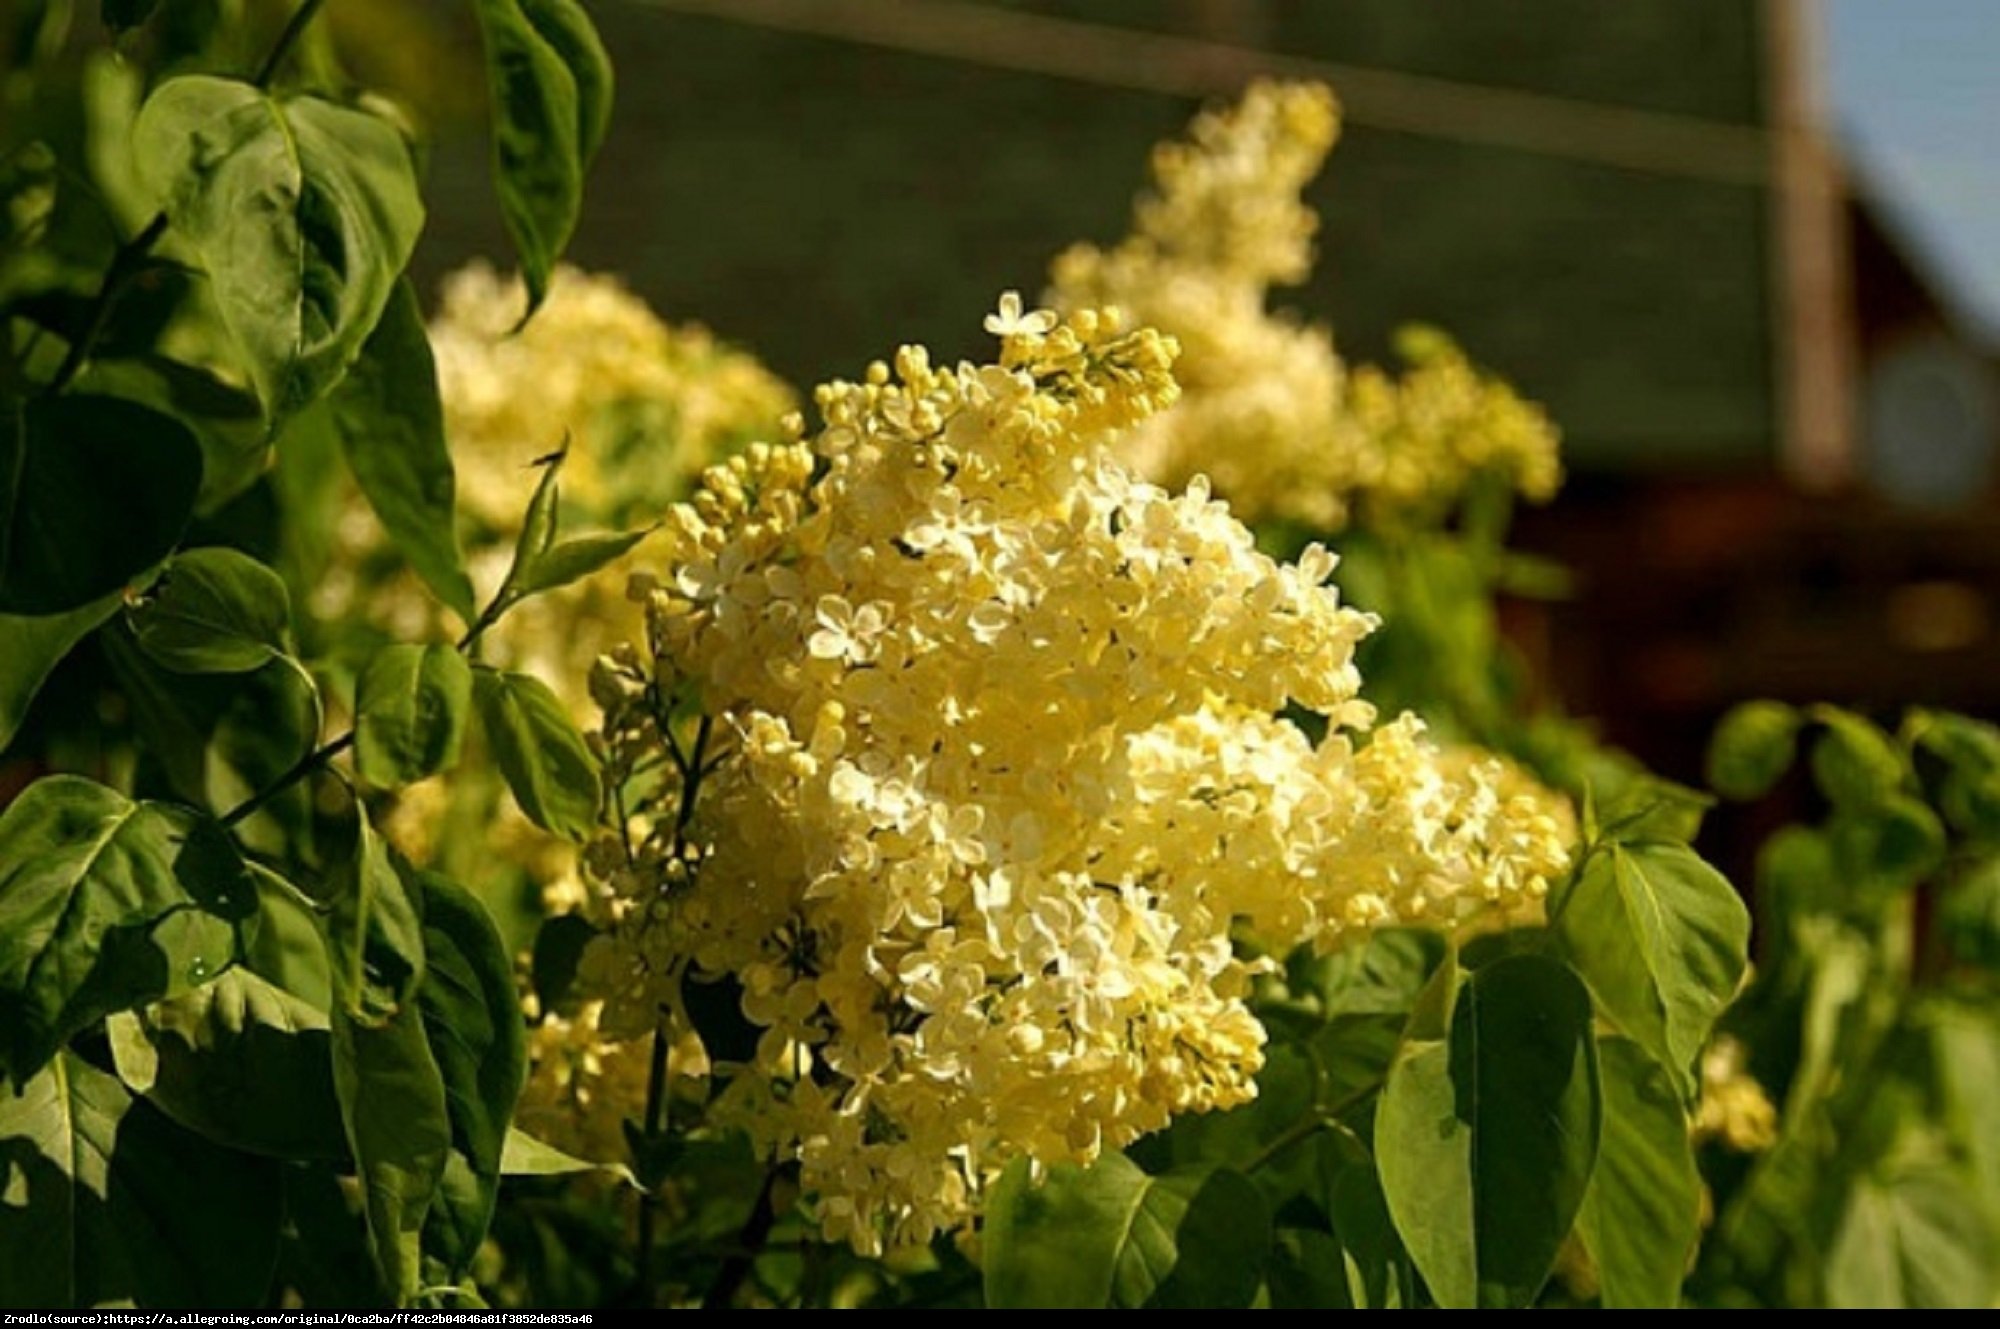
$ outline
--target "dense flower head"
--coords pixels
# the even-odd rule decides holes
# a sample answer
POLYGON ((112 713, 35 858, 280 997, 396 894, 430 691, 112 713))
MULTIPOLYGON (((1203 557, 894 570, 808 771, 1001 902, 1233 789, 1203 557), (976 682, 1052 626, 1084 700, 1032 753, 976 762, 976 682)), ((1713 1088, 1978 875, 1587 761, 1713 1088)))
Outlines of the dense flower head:
POLYGON ((1271 946, 1334 946, 1379 924, 1427 921, 1462 932, 1531 916, 1566 859, 1566 809, 1503 762, 1437 750, 1408 716, 1374 730, 1352 654, 1373 623, 1327 584, 1335 558, 1315 545, 1294 564, 1275 562, 1201 482, 1176 495, 1133 477, 1112 449, 1176 400, 1173 339, 1102 310, 1028 311, 1010 294, 986 326, 1001 339, 997 363, 939 366, 915 346, 817 394, 821 431, 716 465, 666 525, 660 575, 634 577, 648 617, 646 642, 607 654, 593 674, 611 780, 630 790, 666 775, 587 856, 619 922, 587 950, 581 970, 609 1037, 649 1034, 666 1011, 684 1028, 688 985, 729 979, 760 1038, 754 1055, 728 1066, 718 1109, 773 1154, 800 1162, 802 1187, 827 1233, 871 1252, 967 1224, 986 1181, 1012 1158, 1085 1162, 1183 1114, 1252 1098, 1264 1034, 1244 1001, 1256 967, 1231 943, 1241 928, 1271 946), (1318 744, 1280 712, 1294 706, 1326 718, 1318 744))
POLYGON ((1313 84, 1256 83, 1236 105, 1200 113, 1184 141, 1162 144, 1153 155, 1153 189, 1138 200, 1132 233, 1110 250, 1080 244, 1053 264, 1051 300, 1058 308, 1124 307, 1138 320, 1176 337, 1185 351, 1175 369, 1184 393, 1178 406, 1128 433, 1120 453, 1149 479, 1176 489, 1203 474, 1245 520, 1284 519, 1331 531, 1358 517, 1379 522, 1447 508, 1476 471, 1497 470, 1530 498, 1548 498, 1560 480, 1556 432, 1544 414, 1432 332, 1410 339, 1406 377, 1344 365, 1327 330, 1268 309, 1269 289, 1308 277, 1319 218, 1301 197, 1338 136, 1337 106, 1329 89, 1313 84))

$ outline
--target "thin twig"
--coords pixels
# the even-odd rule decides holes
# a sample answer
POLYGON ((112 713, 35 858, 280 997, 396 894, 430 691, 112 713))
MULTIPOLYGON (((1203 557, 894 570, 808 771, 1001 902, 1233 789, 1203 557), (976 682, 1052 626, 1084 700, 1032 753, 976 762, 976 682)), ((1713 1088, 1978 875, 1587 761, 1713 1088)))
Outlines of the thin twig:
POLYGON ((772 1199, 780 1170, 775 1164, 767 1170, 751 1212, 739 1234, 731 1254, 724 1261, 702 1302, 702 1309, 727 1309, 752 1272, 756 1258, 764 1249, 775 1220, 772 1199))
POLYGON ((224 828, 234 827, 284 790, 324 768, 332 759, 354 745, 357 733, 349 731, 306 754, 273 782, 224 814, 220 820, 224 828))

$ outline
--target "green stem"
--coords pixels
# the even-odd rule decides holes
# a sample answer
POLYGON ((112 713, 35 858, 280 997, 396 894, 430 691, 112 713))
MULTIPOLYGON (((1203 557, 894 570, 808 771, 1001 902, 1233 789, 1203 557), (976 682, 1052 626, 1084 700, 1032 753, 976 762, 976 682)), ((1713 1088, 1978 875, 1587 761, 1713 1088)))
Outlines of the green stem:
POLYGON ((307 753, 274 781, 223 815, 220 821, 225 828, 234 827, 286 789, 324 768, 330 760, 353 746, 356 740, 355 731, 350 731, 307 753))
MULTIPOLYGON (((648 1308, 653 1307, 655 1233, 659 1200, 656 1186, 649 1186, 641 1193, 635 1271, 640 1304, 648 1308)), ((644 1113, 644 1136, 650 1148, 660 1133, 664 1111, 669 1049, 667 1031, 663 1026, 656 1026, 651 1051, 647 1095, 644 1113)))
POLYGON ((1241 1170, 1246 1173, 1255 1171, 1269 1164, 1291 1148, 1326 1129, 1347 1129, 1340 1116, 1366 1099, 1380 1088, 1379 1084, 1371 1083, 1346 1095, 1327 1107, 1316 1108, 1268 1142, 1241 1170))
POLYGON ((259 89, 267 89, 301 35, 326 0, 305 0, 287 21, 253 81, 259 89))
POLYGON ((727 1309, 753 1271, 756 1258, 763 1252, 775 1220, 772 1199, 781 1168, 773 1164, 767 1171, 751 1212, 739 1234, 731 1253, 724 1261, 702 1302, 702 1309, 727 1309))
POLYGON ((71 344, 62 362, 45 390, 50 396, 61 392, 79 373, 105 331, 117 300, 143 265, 152 248, 164 235, 168 226, 167 215, 163 211, 153 217, 146 227, 116 250, 95 296, 83 332, 71 344))

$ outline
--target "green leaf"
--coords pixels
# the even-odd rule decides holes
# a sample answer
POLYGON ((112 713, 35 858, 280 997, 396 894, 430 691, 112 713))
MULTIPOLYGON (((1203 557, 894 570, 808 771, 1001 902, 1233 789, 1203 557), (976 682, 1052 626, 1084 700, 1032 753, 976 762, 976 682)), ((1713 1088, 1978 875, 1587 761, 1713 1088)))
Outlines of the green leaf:
POLYGON ((1374 1130, 1384 1194, 1398 1231, 1438 1303, 1448 1308, 1527 1306, 1542 1287, 1583 1199, 1597 1153, 1601 1106, 1588 991, 1564 965, 1539 957, 1514 955, 1475 972, 1459 993, 1447 1041, 1413 1039, 1391 1073, 1379 1106, 1374 1130))
POLYGON ((249 374, 275 426, 338 383, 373 330, 413 249, 424 217, 410 156, 398 132, 379 118, 311 97, 273 97, 244 82, 192 74, 163 82, 148 98, 133 129, 133 149, 144 185, 160 199, 177 236, 192 247, 208 271, 218 310, 247 356, 249 374))
POLYGON ((10 259, 42 244, 57 207, 60 168, 55 151, 46 141, 30 140, 0 155, 0 251, 10 259))
POLYGON ((456 525, 455 472, 446 440, 434 362, 415 292, 407 278, 399 279, 380 320, 351 369, 330 399, 332 421, 355 478, 394 544, 437 598, 469 625, 476 616, 473 588, 466 573, 456 525))
POLYGON ((500 1169, 503 1176, 541 1176, 566 1175, 599 1170, 602 1165, 579 1159, 517 1128, 509 1127, 506 1133, 501 1158, 500 1169))
POLYGON ((560 473, 567 456, 566 449, 543 459, 540 479, 525 512, 512 563, 497 598, 502 606, 509 606, 538 593, 556 589, 591 575, 624 555, 651 532, 652 527, 632 532, 594 534, 560 541, 560 473))
POLYGON ((583 953, 589 942, 598 935, 597 929, 579 914, 564 914, 545 919, 535 933, 530 970, 533 989, 543 1012, 569 1012, 573 1005, 573 989, 583 953))
POLYGON ((991 1309, 1201 1307, 1223 1309, 1247 1307, 1257 1292, 1270 1239, 1270 1219, 1260 1193, 1240 1172, 1200 1169, 1150 1177, 1123 1155, 1107 1154, 1091 1167, 1053 1166, 1040 1186, 1031 1181, 1025 1158, 1011 1163, 989 1195, 983 1239, 986 1300, 991 1309))
POLYGON ((426 952, 418 907, 364 814, 358 808, 354 845, 335 871, 326 936, 334 983, 335 1007, 361 1026, 384 1026, 409 1009, 424 977, 426 952))
POLYGON ((0 1091, 0 1285, 0 1306, 42 1308, 237 1308, 262 1305, 272 1282, 283 1212, 278 1164, 218 1147, 178 1127, 108 1075, 71 1053, 62 1053, 25 1084, 21 1092, 0 1091))
POLYGON ((185 673, 239 673, 254 670, 285 654, 285 635, 290 623, 288 593, 279 575, 253 558, 230 548, 212 547, 178 553, 132 612, 133 633, 146 653, 166 668, 185 673))
POLYGON ((547 548, 517 574, 511 585, 512 598, 518 599, 571 584, 596 572, 622 557, 651 533, 652 527, 631 532, 594 534, 558 541, 547 548))
POLYGON ((1939 903, 1939 927, 1953 954, 1965 963, 1977 965, 1991 971, 2000 971, 2000 857, 1993 857, 1975 865, 1954 881, 1939 903))
POLYGON ((1796 756, 1796 739, 1803 718, 1792 707, 1773 701, 1753 701, 1736 706, 1723 717, 1710 741, 1706 764, 1708 784, 1724 797, 1741 801, 1755 800, 1768 792, 1791 766, 1796 756))
POLYGON ((132 801, 80 777, 58 775, 32 783, 0 816, 0 1069, 22 1084, 71 1036, 104 1015, 197 986, 218 975, 234 956, 234 921, 255 905, 251 883, 224 831, 185 808, 132 801))
POLYGON ((612 89, 610 62, 584 9, 573 0, 474 0, 481 27, 489 82, 495 175, 504 219, 521 260, 532 315, 546 294, 551 271, 573 232, 580 209, 583 179, 608 127, 612 89))
POLYGON ((34 616, 68 612, 101 599, 165 557, 179 539, 189 517, 201 479, 201 451, 193 435, 177 420, 140 405, 106 395, 39 396, 21 405, 0 400, 0 613, 34 616))
POLYGON ((1633 1041, 1610 1037, 1598 1043, 1604 1102, 1603 1129, 1597 1163, 1577 1226, 1597 1265, 1604 1308, 1674 1308, 1701 1230, 1702 1184, 1693 1155, 1687 1118, 1671 1076, 1633 1041))
POLYGON ((1341 1253, 1351 1301, 1357 1308, 1415 1308, 1416 1271, 1392 1221, 1375 1162, 1350 1138, 1322 1136, 1321 1155, 1341 1158, 1345 1165, 1321 1170, 1326 1178, 1324 1204, 1341 1253))
POLYGON ((1732 886, 1684 844, 1645 842, 1605 845, 1591 855, 1552 909, 1551 931, 1560 950, 1582 974, 1606 1015, 1672 1072, 1683 1095, 1691 1098, 1696 1086, 1693 1065, 1718 1015, 1735 995, 1747 963, 1749 914, 1732 886))
POLYGON ((253 863, 249 871, 257 896, 258 909, 244 924, 242 965, 251 973, 321 1011, 330 1011, 334 1003, 332 974, 324 932, 319 921, 319 905, 281 876, 253 863))
POLYGON ((1303 949, 1287 964, 1288 981, 1293 992, 1309 992, 1317 996, 1323 1016, 1389 1014, 1408 1014, 1419 993, 1450 953, 1449 940, 1441 933, 1416 929, 1388 928, 1373 932, 1362 944, 1345 947, 1322 957, 1303 949))
POLYGON ((282 1159, 346 1160, 348 1154, 332 1079, 330 1019, 326 1012, 244 969, 236 967, 212 983, 182 997, 113 1016, 109 1023, 111 1048, 120 1078, 180 1125, 220 1145, 282 1159))
POLYGON ((100 394, 132 402, 174 418, 193 433, 201 453, 201 482, 193 507, 197 515, 212 514, 263 476, 271 448, 256 395, 225 383, 206 370, 177 362, 157 353, 114 359, 103 347, 75 382, 73 392, 100 394))
MULTIPOLYGON (((140 649, 127 623, 110 625, 97 639, 129 704, 148 758, 157 764, 166 784, 179 799, 221 814, 279 778, 313 745, 320 720, 317 692, 297 662, 287 656, 248 673, 232 675, 179 675, 164 669, 140 649)), ((305 842, 311 831, 310 791, 304 782, 287 789, 236 830, 250 847, 274 853, 305 842)))
POLYGON ((378 1025, 363 1024, 351 1016, 346 1005, 337 1005, 332 1015, 333 1074, 348 1141, 361 1180, 371 1248, 383 1282, 400 1305, 413 1301, 422 1283, 421 1238, 444 1175, 453 1140, 445 1086, 425 1033, 423 1018, 412 1003, 378 1025))
POLYGON ((1620 841, 1661 840, 1689 843, 1698 835, 1705 812, 1713 805, 1714 799, 1693 789, 1643 772, 1627 772, 1614 787, 1597 791, 1602 795, 1597 807, 1603 838, 1620 841))
POLYGON ((1963 1309, 1990 1306, 1996 1291, 1996 1233, 1982 1213, 1976 1196, 1956 1169, 1936 1160, 1892 1163, 1883 1174, 1860 1176, 1848 1194, 1845 1212, 1825 1261, 1827 1301, 1834 1309, 1963 1309))
POLYGON ((596 761, 559 700, 547 686, 531 676, 482 668, 474 670, 474 697, 489 744, 519 807, 537 826, 578 842, 588 837, 595 827, 600 799, 599 773, 596 761))
POLYGON ((1814 746, 1810 763, 1816 782, 1827 798, 1843 809, 1867 810, 1880 804, 1901 787, 1908 766, 1888 735, 1866 719, 1835 707, 1817 706, 1810 713, 1826 730, 1814 746))
POLYGON ((435 874, 404 867, 405 886, 420 900, 427 961, 425 982, 418 995, 418 1007, 445 1092, 453 1149, 447 1172, 460 1174, 458 1185, 446 1187, 431 1211, 426 1250, 443 1261, 450 1282, 465 1278, 492 1219, 510 1121, 527 1072, 526 1035, 510 955, 485 907, 466 890, 435 874))
POLYGON ((1284 1229, 1277 1232, 1267 1273, 1271 1308, 1279 1310, 1344 1310, 1357 1308, 1344 1249, 1333 1235, 1313 1229, 1284 1229))
POLYGON ((0 753, 4 751, 17 734, 37 693, 57 664, 81 641, 113 614, 121 602, 121 594, 114 593, 82 607, 62 613, 36 617, 0 614, 0 641, 6 642, 6 649, 0 652, 0 753))
POLYGON ((448 645, 395 644, 378 651, 363 671, 356 693, 357 766, 363 778, 382 787, 397 787, 456 766, 471 700, 472 670, 460 653, 448 645))
POLYGON ((1328 1132, 1317 1139, 1322 1206, 1330 1223, 1331 1233, 1310 1229, 1280 1233, 1272 1254, 1270 1281, 1272 1306, 1279 1309, 1398 1309, 1416 1306, 1415 1271, 1390 1218, 1373 1158, 1353 1135, 1328 1132))
POLYGON ((1891 792, 1864 808, 1851 808, 1832 820, 1829 834, 1850 893, 1867 898, 1904 890, 1929 874, 1943 859, 1946 849, 1946 831, 1934 812, 1922 801, 1901 793, 1891 792))

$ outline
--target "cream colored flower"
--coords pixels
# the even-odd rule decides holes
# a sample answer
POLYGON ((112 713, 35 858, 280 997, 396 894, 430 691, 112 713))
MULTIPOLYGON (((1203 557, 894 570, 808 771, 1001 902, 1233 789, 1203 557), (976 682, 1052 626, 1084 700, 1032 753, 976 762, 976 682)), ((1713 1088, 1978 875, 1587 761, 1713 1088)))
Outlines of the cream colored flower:
MULTIPOLYGON (((1535 917, 1571 835, 1565 806, 1503 762, 1434 748, 1409 716, 1373 730, 1352 655, 1373 624, 1326 583, 1335 559, 1316 547, 1294 566, 1273 561, 1203 484, 1174 495, 1132 476, 1112 451, 1177 399, 1173 340, 1096 310, 1057 319, 1002 303, 998 360, 941 369, 919 348, 816 393, 823 429, 807 441, 752 449, 710 470, 693 500, 672 510, 646 597, 646 647, 614 661, 602 738, 612 776, 639 792, 630 865, 614 872, 618 926, 585 956, 606 1038, 641 1036, 682 1003, 683 980, 734 977, 762 1041, 749 1063, 728 1068, 716 1112, 801 1168, 801 1184, 826 1235, 872 1252, 966 1226, 989 1179, 1012 1158, 1086 1162, 1188 1112, 1231 1107, 1252 1097, 1265 1035, 1245 1002, 1254 969, 1231 948, 1232 928, 1245 924, 1274 946, 1336 946, 1386 922, 1428 922, 1461 933, 1535 917), (683 836, 676 770, 707 767, 683 836), (1278 713, 1295 704, 1328 720, 1319 744, 1278 713), (708 717, 701 753, 677 701, 708 717)), ((624 864, 624 843, 590 861, 624 864)))
POLYGON ((1406 337, 1404 375, 1342 364, 1329 332, 1267 309, 1270 288, 1305 280, 1320 219, 1300 198, 1335 141, 1339 121, 1332 93, 1319 85, 1256 83, 1236 105, 1199 114, 1184 141, 1162 144, 1153 155, 1153 190, 1138 200, 1132 234, 1109 250, 1081 244, 1059 256, 1052 268, 1051 303, 1073 311, 1112 303, 1180 340, 1184 353, 1176 367, 1182 400, 1121 439, 1119 453, 1149 479, 1176 489, 1203 475, 1245 521, 1282 519, 1329 531, 1357 518, 1375 523, 1442 515, 1479 471, 1498 471, 1530 499, 1549 498, 1560 480, 1556 432, 1542 411, 1475 367, 1441 335, 1421 331, 1406 337))

